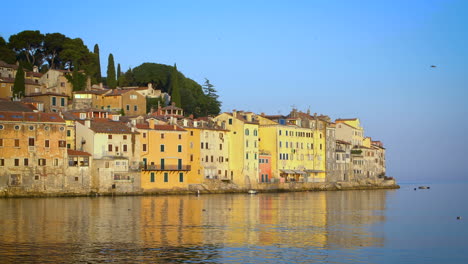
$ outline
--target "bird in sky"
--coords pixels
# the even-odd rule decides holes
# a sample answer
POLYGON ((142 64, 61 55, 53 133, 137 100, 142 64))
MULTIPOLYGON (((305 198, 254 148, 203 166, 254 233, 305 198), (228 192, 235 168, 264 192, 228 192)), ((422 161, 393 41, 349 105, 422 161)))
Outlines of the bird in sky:
POLYGON ((438 66, 433 65, 429 66, 432 68, 436 68, 438 66))

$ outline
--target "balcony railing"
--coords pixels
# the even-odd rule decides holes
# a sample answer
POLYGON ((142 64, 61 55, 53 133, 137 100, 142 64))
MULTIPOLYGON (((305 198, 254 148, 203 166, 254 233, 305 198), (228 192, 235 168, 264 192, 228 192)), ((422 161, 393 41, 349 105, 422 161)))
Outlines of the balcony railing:
POLYGON ((150 171, 190 171, 191 169, 191 165, 180 165, 182 166, 174 165, 163 165, 165 166, 157 165, 145 165, 147 166, 143 166, 143 170, 150 171))

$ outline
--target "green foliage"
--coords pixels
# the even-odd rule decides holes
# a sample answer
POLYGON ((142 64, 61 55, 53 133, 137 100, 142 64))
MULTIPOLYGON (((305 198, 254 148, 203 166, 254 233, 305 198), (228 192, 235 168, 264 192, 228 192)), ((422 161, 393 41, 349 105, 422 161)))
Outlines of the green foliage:
POLYGON ((0 60, 2 60, 7 63, 12 64, 14 64, 16 61, 16 55, 14 51, 8 47, 6 42, 3 37, 0 36, 0 60))
POLYGON ((22 65, 20 62, 15 78, 13 89, 13 97, 20 98, 22 98, 25 94, 25 73, 23 69, 22 65))
POLYGON ((73 90, 74 91, 81 91, 85 90, 86 86, 87 77, 84 73, 77 70, 75 70, 71 73, 69 73, 65 75, 65 76, 70 83, 72 84, 73 90))
POLYGON ((351 149, 351 154, 358 155, 362 154, 362 150, 358 149, 353 149, 352 151, 351 149))
POLYGON ((49 66, 50 70, 51 69, 61 68, 60 67, 62 63, 61 59, 58 55, 62 52, 64 48, 64 44, 67 38, 66 36, 60 33, 49 33, 45 35, 42 50, 44 54, 44 58, 49 66))
POLYGON ((97 83, 103 82, 102 81, 101 67, 100 62, 99 48, 98 44, 95 44, 94 49, 94 53, 96 57, 96 71, 95 78, 97 83))
POLYGON ((107 78, 107 86, 112 89, 115 89, 117 84, 116 78, 116 74, 113 54, 111 53, 108 58, 107 78))
POLYGON ((147 96, 146 101, 146 111, 147 113, 151 112, 151 107, 154 110, 158 109, 158 106, 162 107, 166 106, 166 102, 165 102, 164 98, 160 97, 161 98, 148 98, 147 96))
POLYGON ((211 84, 207 78, 205 78, 205 82, 203 86, 203 90, 205 95, 206 95, 206 99, 204 111, 205 111, 204 115, 215 115, 219 114, 220 110, 221 104, 218 99, 219 97, 216 90, 212 84, 211 84))
POLYGON ((116 77, 117 80, 118 81, 121 74, 121 68, 120 63, 118 63, 117 70, 117 76, 116 74, 117 78, 116 77))
POLYGON ((25 60, 32 66, 41 66, 43 63, 44 55, 42 52, 42 47, 44 39, 44 35, 38 30, 34 31, 30 30, 26 30, 14 35, 10 35, 8 46, 16 52, 17 56, 21 60, 25 60))
POLYGON ((125 112, 123 108, 122 107, 119 113, 121 116, 125 116, 125 112))
POLYGON ((171 90, 171 101, 178 107, 182 107, 180 90, 179 85, 177 73, 178 73, 176 64, 174 66, 171 75, 170 81, 171 79, 171 86, 170 84, 171 90))

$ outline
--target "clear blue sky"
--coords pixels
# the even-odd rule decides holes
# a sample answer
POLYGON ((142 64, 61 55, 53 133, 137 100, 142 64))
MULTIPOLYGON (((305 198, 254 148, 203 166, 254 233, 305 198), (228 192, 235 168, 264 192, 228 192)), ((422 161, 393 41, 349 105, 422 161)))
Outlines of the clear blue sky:
POLYGON ((293 105, 300 109, 326 114, 333 118, 359 117, 366 130, 366 135, 383 141, 387 149, 388 174, 405 181, 432 179, 463 179, 468 176, 467 170, 468 94, 468 0, 433 0, 353 1, 349 0, 293 1, 176 1, 41 1, 8 1, 2 4, 3 22, 0 33, 5 39, 23 30, 34 29, 46 33, 59 32, 71 37, 81 37, 91 50, 96 43, 100 45, 102 68, 106 71, 108 54, 112 52, 117 63, 121 63, 122 71, 145 62, 155 62, 171 65, 175 63, 186 76, 202 84, 206 76, 216 87, 223 103, 223 111, 238 109, 274 114, 278 113, 287 114, 293 105))

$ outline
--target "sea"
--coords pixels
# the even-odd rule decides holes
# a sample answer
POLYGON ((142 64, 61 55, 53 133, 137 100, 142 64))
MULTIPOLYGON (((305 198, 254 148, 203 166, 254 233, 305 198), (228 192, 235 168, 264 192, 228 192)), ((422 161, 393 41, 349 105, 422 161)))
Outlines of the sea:
POLYGON ((239 194, 221 194, 109 197, 47 198, 12 198, 0 199, 0 263, 468 263, 468 182, 453 182, 449 183, 400 183, 401 189, 277 193, 239 194), (426 185, 431 189, 417 189, 426 185))

